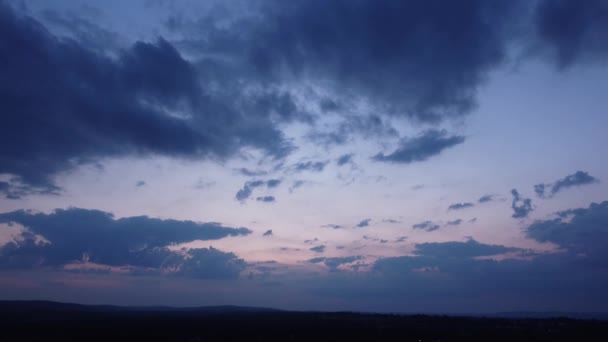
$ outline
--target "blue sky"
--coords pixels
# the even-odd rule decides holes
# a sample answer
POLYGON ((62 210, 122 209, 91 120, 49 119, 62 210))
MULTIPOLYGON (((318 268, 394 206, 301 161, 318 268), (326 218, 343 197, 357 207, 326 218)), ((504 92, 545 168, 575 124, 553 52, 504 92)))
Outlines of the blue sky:
POLYGON ((352 310, 392 312, 607 311, 608 223, 608 165, 606 161, 608 90, 608 2, 543 0, 499 2, 477 1, 220 1, 0 1, 0 108, 0 287, 3 299, 37 299, 129 305, 251 305, 293 309, 352 310))

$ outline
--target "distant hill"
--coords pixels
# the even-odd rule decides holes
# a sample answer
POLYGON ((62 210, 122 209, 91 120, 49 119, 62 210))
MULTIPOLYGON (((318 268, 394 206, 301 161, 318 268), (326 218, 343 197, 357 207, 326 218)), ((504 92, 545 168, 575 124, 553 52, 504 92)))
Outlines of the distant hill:
MULTIPOLYGON (((280 312, 287 313, 291 311, 269 308, 227 305, 213 306, 179 307, 167 306, 128 306, 106 305, 89 305, 38 300, 24 301, 4 301, 0 300, 0 312, 5 311, 15 312, 24 311, 70 311, 93 312, 181 312, 219 314, 246 313, 267 313, 280 312)), ((452 313, 389 313, 392 315, 402 315, 407 316, 416 315, 462 317, 483 318, 530 319, 538 319, 559 318, 608 320, 608 313, 598 312, 547 312, 525 311, 514 311, 512 312, 482 313, 454 314, 452 313)), ((383 313, 358 312, 358 314, 381 314, 383 313)), ((320 314, 325 312, 317 312, 320 314)))
POLYGON ((322 341, 326 340, 345 341, 520 341, 582 341, 593 335, 598 341, 608 341, 608 321, 565 318, 564 315, 597 318, 599 314, 530 313, 518 312, 471 316, 383 314, 344 312, 303 312, 235 306, 219 306, 179 308, 175 307, 131 307, 96 305, 85 305, 44 301, 0 301, 0 341, 155 341, 322 341), (546 318, 560 315, 562 318, 546 318), (533 316, 538 318, 521 318, 533 316))
POLYGON ((608 313, 596 312, 539 312, 518 311, 514 312, 503 312, 488 314, 474 314, 470 316, 480 317, 499 318, 533 318, 538 319, 557 318, 588 319, 604 320, 608 320, 608 313))
POLYGON ((212 313, 250 313, 273 312, 280 312, 283 310, 268 308, 250 307, 229 305, 215 306, 185 307, 159 306, 127 306, 105 305, 89 305, 38 300, 26 301, 0 301, 0 312, 8 310, 12 312, 21 311, 60 311, 105 312, 148 312, 152 311, 159 312, 189 312, 212 313))

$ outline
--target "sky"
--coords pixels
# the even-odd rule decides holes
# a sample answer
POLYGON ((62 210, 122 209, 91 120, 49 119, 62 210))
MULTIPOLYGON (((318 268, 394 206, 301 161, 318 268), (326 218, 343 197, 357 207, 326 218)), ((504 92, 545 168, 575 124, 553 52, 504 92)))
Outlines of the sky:
POLYGON ((0 299, 38 299, 91 304, 188 306, 237 305, 302 310, 426 313, 482 313, 512 311, 608 312, 608 161, 605 150, 608 145, 608 0, 427 1, 350 0, 168 1, 0 0, 0 299))

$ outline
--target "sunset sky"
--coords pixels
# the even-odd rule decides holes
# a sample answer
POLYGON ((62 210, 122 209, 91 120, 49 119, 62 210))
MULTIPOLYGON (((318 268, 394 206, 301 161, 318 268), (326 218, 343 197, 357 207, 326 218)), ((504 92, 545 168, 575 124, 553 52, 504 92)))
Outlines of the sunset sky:
POLYGON ((140 1, 0 0, 0 299, 39 299, 92 304, 195 306, 224 304, 305 310, 454 313, 521 311, 608 312, 608 0, 433 1, 347 0, 140 1))

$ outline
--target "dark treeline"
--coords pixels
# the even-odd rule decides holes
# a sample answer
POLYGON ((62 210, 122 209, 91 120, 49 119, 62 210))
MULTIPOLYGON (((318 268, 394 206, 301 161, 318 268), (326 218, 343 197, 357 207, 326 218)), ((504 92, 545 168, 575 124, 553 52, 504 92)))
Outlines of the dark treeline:
POLYGON ((89 306, 43 302, 0 302, 0 341, 65 341, 78 340, 85 341, 100 340, 113 341, 120 340, 143 341, 153 340, 166 341, 340 341, 523 341, 608 341, 608 321, 598 320, 582 320, 566 318, 531 319, 478 318, 468 317, 346 313, 292 312, 264 309, 224 307, 189 309, 155 308, 128 308, 89 306))

